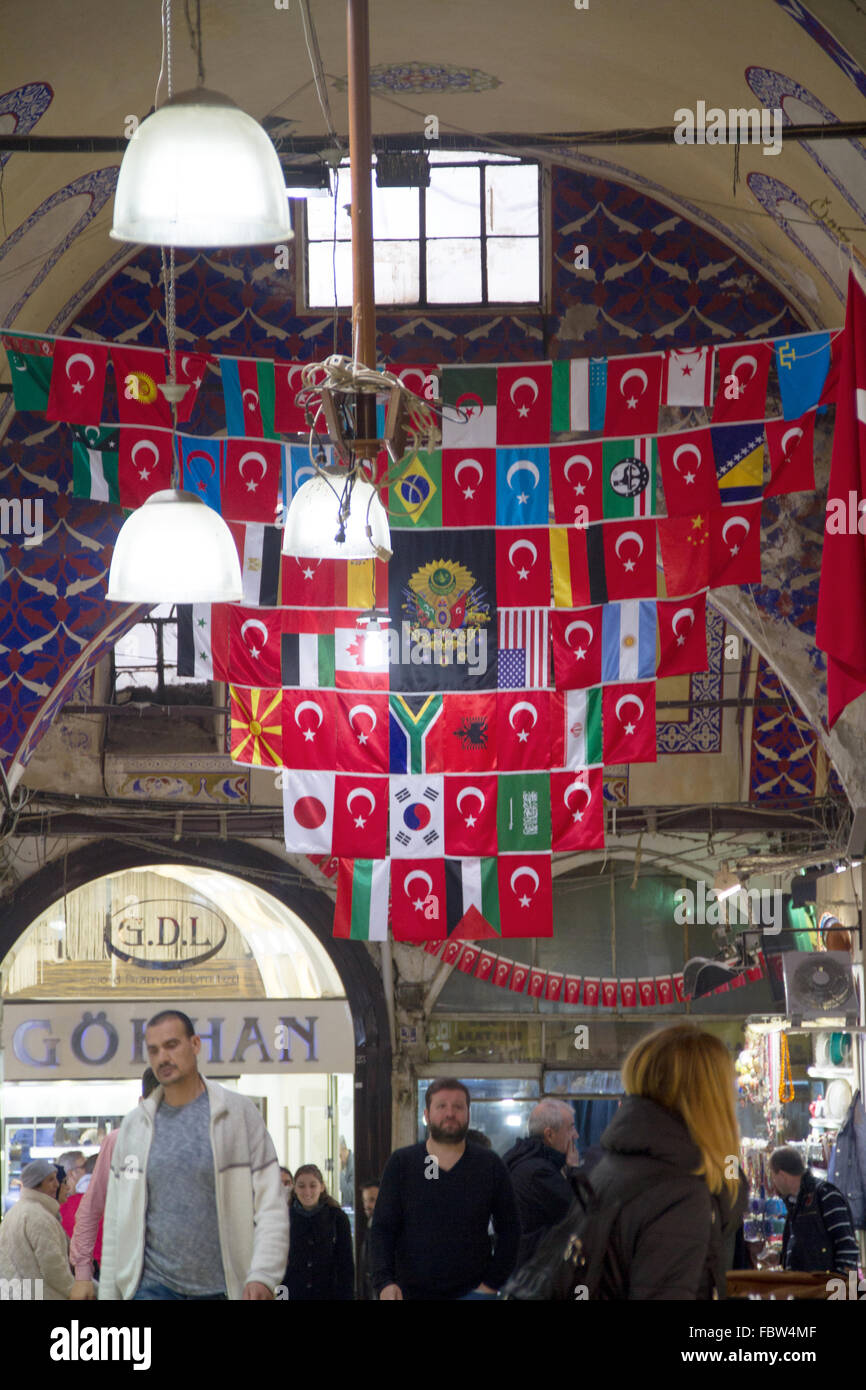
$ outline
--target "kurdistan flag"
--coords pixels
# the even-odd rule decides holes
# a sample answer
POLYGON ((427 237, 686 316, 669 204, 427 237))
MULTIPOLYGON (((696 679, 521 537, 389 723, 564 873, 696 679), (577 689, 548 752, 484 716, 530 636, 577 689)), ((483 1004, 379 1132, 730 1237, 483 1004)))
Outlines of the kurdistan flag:
POLYGON ((390 873, 390 860, 355 860, 340 858, 337 879, 337 899, 333 933, 334 937, 353 940, 384 941, 388 936, 388 916, 390 873))

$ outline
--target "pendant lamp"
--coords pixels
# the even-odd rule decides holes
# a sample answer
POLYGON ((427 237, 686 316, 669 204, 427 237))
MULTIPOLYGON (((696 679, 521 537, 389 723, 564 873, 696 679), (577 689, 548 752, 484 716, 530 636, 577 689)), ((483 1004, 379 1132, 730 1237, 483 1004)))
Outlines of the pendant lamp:
POLYGON ((218 247, 284 243, 293 238, 285 182, 275 147, 262 127, 226 96, 202 87, 176 94, 137 127, 125 150, 117 181, 111 237, 121 241, 171 247, 218 247))
POLYGON ((243 597, 239 557, 232 536, 224 520, 195 494, 172 488, 155 493, 128 517, 117 537, 109 574, 108 599, 128 603, 180 603, 233 602, 243 597))
POLYGON ((286 517, 282 554, 312 558, 367 559, 377 556, 382 559, 391 558, 390 533, 387 515, 375 488, 367 479, 357 473, 349 474, 341 467, 320 468, 314 477, 302 485, 292 499, 286 517))

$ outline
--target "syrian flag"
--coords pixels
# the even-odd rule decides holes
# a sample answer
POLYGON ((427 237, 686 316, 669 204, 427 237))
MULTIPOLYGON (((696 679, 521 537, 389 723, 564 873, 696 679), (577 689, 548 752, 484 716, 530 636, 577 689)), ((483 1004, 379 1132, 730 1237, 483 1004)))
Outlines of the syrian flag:
POLYGON ((337 899, 333 933, 334 937, 353 940, 387 941, 390 864, 389 859, 375 860, 355 860, 340 858, 337 879, 337 899))
POLYGON ((214 672, 211 629, 212 625, 212 604, 177 605, 177 673, 179 677, 196 678, 203 680, 215 679, 214 672))
POLYGON ((670 406, 709 406, 712 399, 713 367, 713 347, 670 350, 666 355, 666 368, 664 390, 664 404, 670 406))
POLYGON ((500 936, 497 858, 475 859, 445 859, 446 924, 448 936, 458 939, 481 940, 500 936))

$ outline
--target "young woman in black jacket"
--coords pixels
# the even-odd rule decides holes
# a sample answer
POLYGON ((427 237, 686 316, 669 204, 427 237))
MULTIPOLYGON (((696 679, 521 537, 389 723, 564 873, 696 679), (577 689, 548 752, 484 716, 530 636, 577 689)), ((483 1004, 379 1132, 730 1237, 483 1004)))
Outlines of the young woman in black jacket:
POLYGON ((731 1238, 745 1209, 745 1192, 739 1175, 739 1135, 735 1106, 735 1078, 732 1060, 722 1041, 688 1023, 651 1033, 632 1049, 621 1070, 626 1097, 600 1140, 605 1155, 593 1169, 590 1182, 605 1206, 622 1204, 611 1231, 598 1297, 611 1300, 706 1300, 725 1297, 725 1272, 731 1238))
POLYGON ((354 1268, 350 1222, 336 1201, 328 1195, 321 1171, 316 1165, 306 1164, 297 1169, 294 1179, 294 1191, 290 1207, 290 1247, 285 1279, 290 1301, 350 1301, 354 1299, 354 1268))

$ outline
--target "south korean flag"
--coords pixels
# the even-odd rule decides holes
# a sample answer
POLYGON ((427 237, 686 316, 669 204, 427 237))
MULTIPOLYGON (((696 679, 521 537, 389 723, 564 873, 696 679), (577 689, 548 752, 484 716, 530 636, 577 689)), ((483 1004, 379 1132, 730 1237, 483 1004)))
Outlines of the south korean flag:
POLYGON ((391 777, 390 798, 390 835, 391 857, 398 858, 442 857, 444 850, 444 780, 442 776, 391 777))

